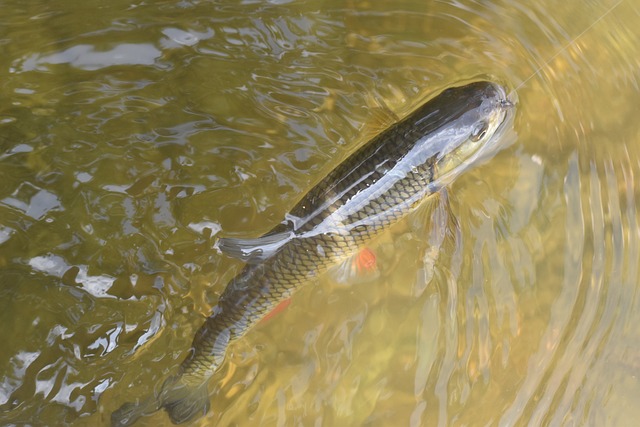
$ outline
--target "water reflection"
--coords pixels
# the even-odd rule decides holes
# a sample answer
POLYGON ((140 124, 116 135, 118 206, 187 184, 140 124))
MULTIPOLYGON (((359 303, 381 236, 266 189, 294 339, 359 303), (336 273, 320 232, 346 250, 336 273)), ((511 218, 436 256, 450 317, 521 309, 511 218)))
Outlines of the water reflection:
MULTIPOLYGON (((639 322, 638 172, 638 10, 630 1, 520 4, 516 2, 366 2, 334 1, 211 3, 188 2, 143 4, 115 1, 101 6, 43 2, 5 5, 0 27, 5 67, 0 69, 0 160, 0 318, 4 326, 0 338, 0 417, 5 423, 105 425, 112 410, 159 385, 187 352, 194 332, 240 264, 216 254, 211 248, 217 236, 253 237, 270 229, 309 187, 385 123, 380 106, 403 116, 435 90, 479 74, 494 76, 518 91, 517 140, 489 163, 464 175, 448 191, 448 200, 394 228, 374 245, 380 275, 375 281, 343 285, 329 277, 298 295, 284 313, 258 328, 235 346, 212 391, 212 411, 202 424, 424 425, 557 423, 629 426, 638 418, 639 322)), ((169 423, 161 413, 144 421, 153 425, 169 423)))
POLYGON ((16 66, 16 72, 22 72, 37 71, 44 72, 48 71, 47 65, 68 64, 84 70, 97 70, 101 68, 118 65, 151 65, 155 63, 156 59, 160 57, 161 52, 152 45, 148 44, 121 44, 110 50, 101 52, 97 51, 94 46, 88 45, 78 45, 70 48, 63 51, 39 57, 33 56, 25 58, 20 64, 16 66))

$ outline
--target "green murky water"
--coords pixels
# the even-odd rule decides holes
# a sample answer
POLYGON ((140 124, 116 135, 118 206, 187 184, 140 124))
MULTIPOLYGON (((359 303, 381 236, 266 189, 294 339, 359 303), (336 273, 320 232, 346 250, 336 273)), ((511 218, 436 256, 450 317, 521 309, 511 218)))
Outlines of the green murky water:
MULTIPOLYGON (((513 135, 496 157, 463 175, 449 188, 450 214, 446 222, 414 215, 372 244, 382 273, 376 281, 344 285, 329 277, 300 291, 286 310, 234 345, 211 387, 212 410, 195 425, 413 425, 628 425, 640 417, 636 396, 640 393, 639 263, 640 85, 639 8, 633 1, 537 2, 535 6, 506 1, 471 2, 379 1, 273 1, 93 2, 1 2, 0 33, 0 316, 0 418, 2 424, 107 425, 112 410, 157 388, 188 352, 192 337, 241 263, 211 250, 217 236, 258 236, 279 222, 300 196, 380 127, 376 108, 383 103, 401 117, 435 91, 474 76, 489 75, 517 90, 519 101, 513 135)), ((141 425, 168 425, 165 413, 142 419, 141 425)))

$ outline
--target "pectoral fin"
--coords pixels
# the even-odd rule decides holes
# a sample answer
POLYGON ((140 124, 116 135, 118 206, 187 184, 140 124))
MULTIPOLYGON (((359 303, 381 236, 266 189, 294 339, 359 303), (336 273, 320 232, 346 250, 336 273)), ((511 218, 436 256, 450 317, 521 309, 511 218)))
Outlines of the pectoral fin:
POLYGON ((220 238, 216 243, 215 247, 228 256, 242 260, 249 263, 256 263, 261 262, 272 256, 286 243, 290 241, 294 237, 294 233, 290 231, 276 233, 270 234, 254 239, 226 238, 220 238))

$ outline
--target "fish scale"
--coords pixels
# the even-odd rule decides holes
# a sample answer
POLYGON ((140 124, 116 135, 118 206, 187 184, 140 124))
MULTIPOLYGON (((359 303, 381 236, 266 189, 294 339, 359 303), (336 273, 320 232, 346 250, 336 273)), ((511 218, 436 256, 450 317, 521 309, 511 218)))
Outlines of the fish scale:
POLYGON ((354 255, 371 239, 405 216, 437 187, 430 187, 443 176, 452 177, 466 168, 492 140, 493 136, 505 120, 507 107, 511 106, 502 87, 490 82, 482 81, 447 89, 402 120, 381 133, 353 153, 310 190, 291 210, 288 220, 254 241, 243 239, 225 239, 222 248, 231 254, 242 254, 245 247, 253 247, 264 256, 249 263, 229 282, 212 313, 198 331, 193 341, 191 353, 182 363, 177 374, 166 380, 158 397, 152 396, 140 402, 125 404, 112 415, 112 425, 129 425, 141 416, 164 407, 174 423, 185 422, 206 412, 209 405, 207 383, 223 362, 229 344, 241 337, 279 304, 308 282, 333 266, 354 255), (265 249, 274 243, 275 249, 265 249))

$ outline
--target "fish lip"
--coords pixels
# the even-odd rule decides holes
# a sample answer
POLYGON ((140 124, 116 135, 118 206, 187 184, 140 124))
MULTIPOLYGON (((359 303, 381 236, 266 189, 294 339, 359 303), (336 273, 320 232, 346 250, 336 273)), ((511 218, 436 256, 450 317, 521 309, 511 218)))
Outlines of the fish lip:
POLYGON ((510 100, 505 98, 506 99, 501 99, 499 102, 499 106, 503 109, 508 110, 506 109, 511 109, 515 107, 515 103, 510 100))
POLYGON ((504 110, 506 110, 510 109, 515 106, 515 103, 510 100, 508 94, 507 96, 506 89, 501 84, 495 83, 495 87, 499 95, 499 99, 497 103, 498 107, 504 110))
POLYGON ((517 95, 514 90, 508 90, 509 85, 504 85, 500 79, 493 78, 486 80, 492 83, 497 93, 497 98, 498 98, 495 102, 494 106, 507 113, 511 113, 515 108, 518 102, 517 95))

